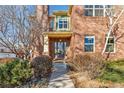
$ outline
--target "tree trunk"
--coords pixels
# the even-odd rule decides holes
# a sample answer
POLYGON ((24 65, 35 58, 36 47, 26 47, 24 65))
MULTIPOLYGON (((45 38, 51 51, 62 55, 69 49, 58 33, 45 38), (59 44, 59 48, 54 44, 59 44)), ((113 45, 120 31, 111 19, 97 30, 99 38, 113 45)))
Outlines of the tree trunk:
POLYGON ((36 10, 36 15, 37 21, 40 25, 39 31, 37 31, 36 35, 37 33, 36 37, 37 35, 36 39, 35 43, 36 41, 36 43, 34 47, 34 53, 33 58, 37 56, 41 56, 43 53, 44 48, 43 50, 44 44, 44 39, 43 32, 49 31, 48 30, 48 5, 37 5, 36 10))

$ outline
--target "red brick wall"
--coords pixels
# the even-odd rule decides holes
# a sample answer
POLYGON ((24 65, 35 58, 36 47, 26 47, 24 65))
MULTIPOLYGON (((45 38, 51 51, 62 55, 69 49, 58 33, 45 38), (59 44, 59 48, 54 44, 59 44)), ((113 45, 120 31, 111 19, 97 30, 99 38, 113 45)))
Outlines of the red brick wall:
MULTIPOLYGON (((109 22, 107 17, 97 17, 83 16, 84 10, 82 6, 73 6, 71 16, 71 31, 73 31, 73 33, 70 45, 70 49, 68 53, 69 57, 73 57, 77 54, 81 53, 82 54, 86 54, 86 52, 84 52, 84 36, 87 35, 91 35, 95 36, 95 51, 94 53, 98 53, 102 54, 102 52, 105 42, 105 36, 108 31, 108 26, 109 22), (70 54, 71 52, 71 56, 70 54)), ((123 14, 119 20, 117 26, 118 24, 118 29, 116 30, 116 34, 117 33, 115 37, 117 38, 120 37, 116 42, 116 49, 115 53, 111 53, 109 57, 110 58, 117 59, 124 58, 124 34, 123 36, 124 30, 124 12, 123 14), (121 37, 119 36, 122 35, 121 37)), ((119 6, 115 6, 116 14, 119 14, 121 9, 121 7, 119 6)), ((105 58, 107 55, 107 53, 104 53, 105 58)), ((92 54, 93 54, 93 53, 89 53, 92 54)))

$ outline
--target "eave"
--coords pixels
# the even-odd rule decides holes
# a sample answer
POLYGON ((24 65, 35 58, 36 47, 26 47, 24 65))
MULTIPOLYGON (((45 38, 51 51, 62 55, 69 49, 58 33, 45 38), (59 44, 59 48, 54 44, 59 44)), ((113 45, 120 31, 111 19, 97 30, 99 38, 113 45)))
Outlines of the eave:
POLYGON ((63 31, 60 31, 56 32, 45 32, 44 35, 48 35, 48 37, 53 38, 62 38, 71 37, 72 36, 72 32, 68 31, 65 31, 61 32, 63 31))
POLYGON ((68 16, 68 12, 66 11, 55 11, 54 13, 53 11, 53 15, 60 16, 68 16))

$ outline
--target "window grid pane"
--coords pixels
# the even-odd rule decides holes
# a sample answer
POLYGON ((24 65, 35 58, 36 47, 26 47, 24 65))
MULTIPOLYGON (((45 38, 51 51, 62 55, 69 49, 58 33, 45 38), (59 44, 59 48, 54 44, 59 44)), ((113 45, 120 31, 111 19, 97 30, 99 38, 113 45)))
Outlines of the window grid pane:
POLYGON ((93 52, 93 45, 85 45, 85 50, 83 51, 88 52, 93 52))
POLYGON ((88 8, 93 8, 93 5, 86 5, 83 7, 88 8))
POLYGON ((103 5, 95 5, 95 8, 103 8, 103 5))
POLYGON ((93 9, 86 9, 85 12, 85 16, 93 16, 93 9))
POLYGON ((106 52, 114 52, 114 44, 107 44, 106 48, 106 52))
POLYGON ((94 38, 85 38, 85 43, 94 43, 94 38))
POLYGON ((112 37, 111 36, 108 40, 108 41, 105 52, 114 52, 114 45, 115 41, 114 43, 114 38, 112 37))
POLYGON ((64 24, 64 28, 67 28, 67 24, 64 24))
POLYGON ((102 9, 95 9, 95 16, 104 16, 104 10, 102 9))
POLYGON ((59 24, 59 28, 63 28, 62 24, 59 24))
POLYGON ((112 6, 110 5, 105 5, 105 8, 112 8, 112 6))
MULTIPOLYGON (((106 10, 110 12, 112 10, 112 6, 110 5, 85 5, 84 7, 85 9, 85 11, 84 15, 87 16, 106 16, 106 13, 103 11, 107 11, 106 10)), ((112 13, 110 14, 113 14, 113 10, 112 13)))
POLYGON ((93 52, 94 48, 94 37, 90 36, 92 37, 88 36, 89 37, 86 36, 84 40, 84 44, 85 42, 84 47, 84 51, 87 52, 93 52))
POLYGON ((68 28, 67 24, 68 26, 68 19, 66 18, 60 18, 59 21, 59 29, 67 29, 68 28))

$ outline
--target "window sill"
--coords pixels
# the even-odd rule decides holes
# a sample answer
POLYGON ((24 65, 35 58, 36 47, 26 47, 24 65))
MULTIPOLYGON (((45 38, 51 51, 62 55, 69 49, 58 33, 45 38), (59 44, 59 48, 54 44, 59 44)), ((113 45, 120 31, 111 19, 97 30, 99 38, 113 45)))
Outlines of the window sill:
POLYGON ((86 53, 96 53, 94 52, 96 51, 90 52, 83 51, 86 53))
POLYGON ((107 17, 105 16, 87 16, 83 15, 83 18, 86 20, 107 20, 107 17))
POLYGON ((106 54, 110 53, 115 54, 117 52, 105 52, 106 54))

